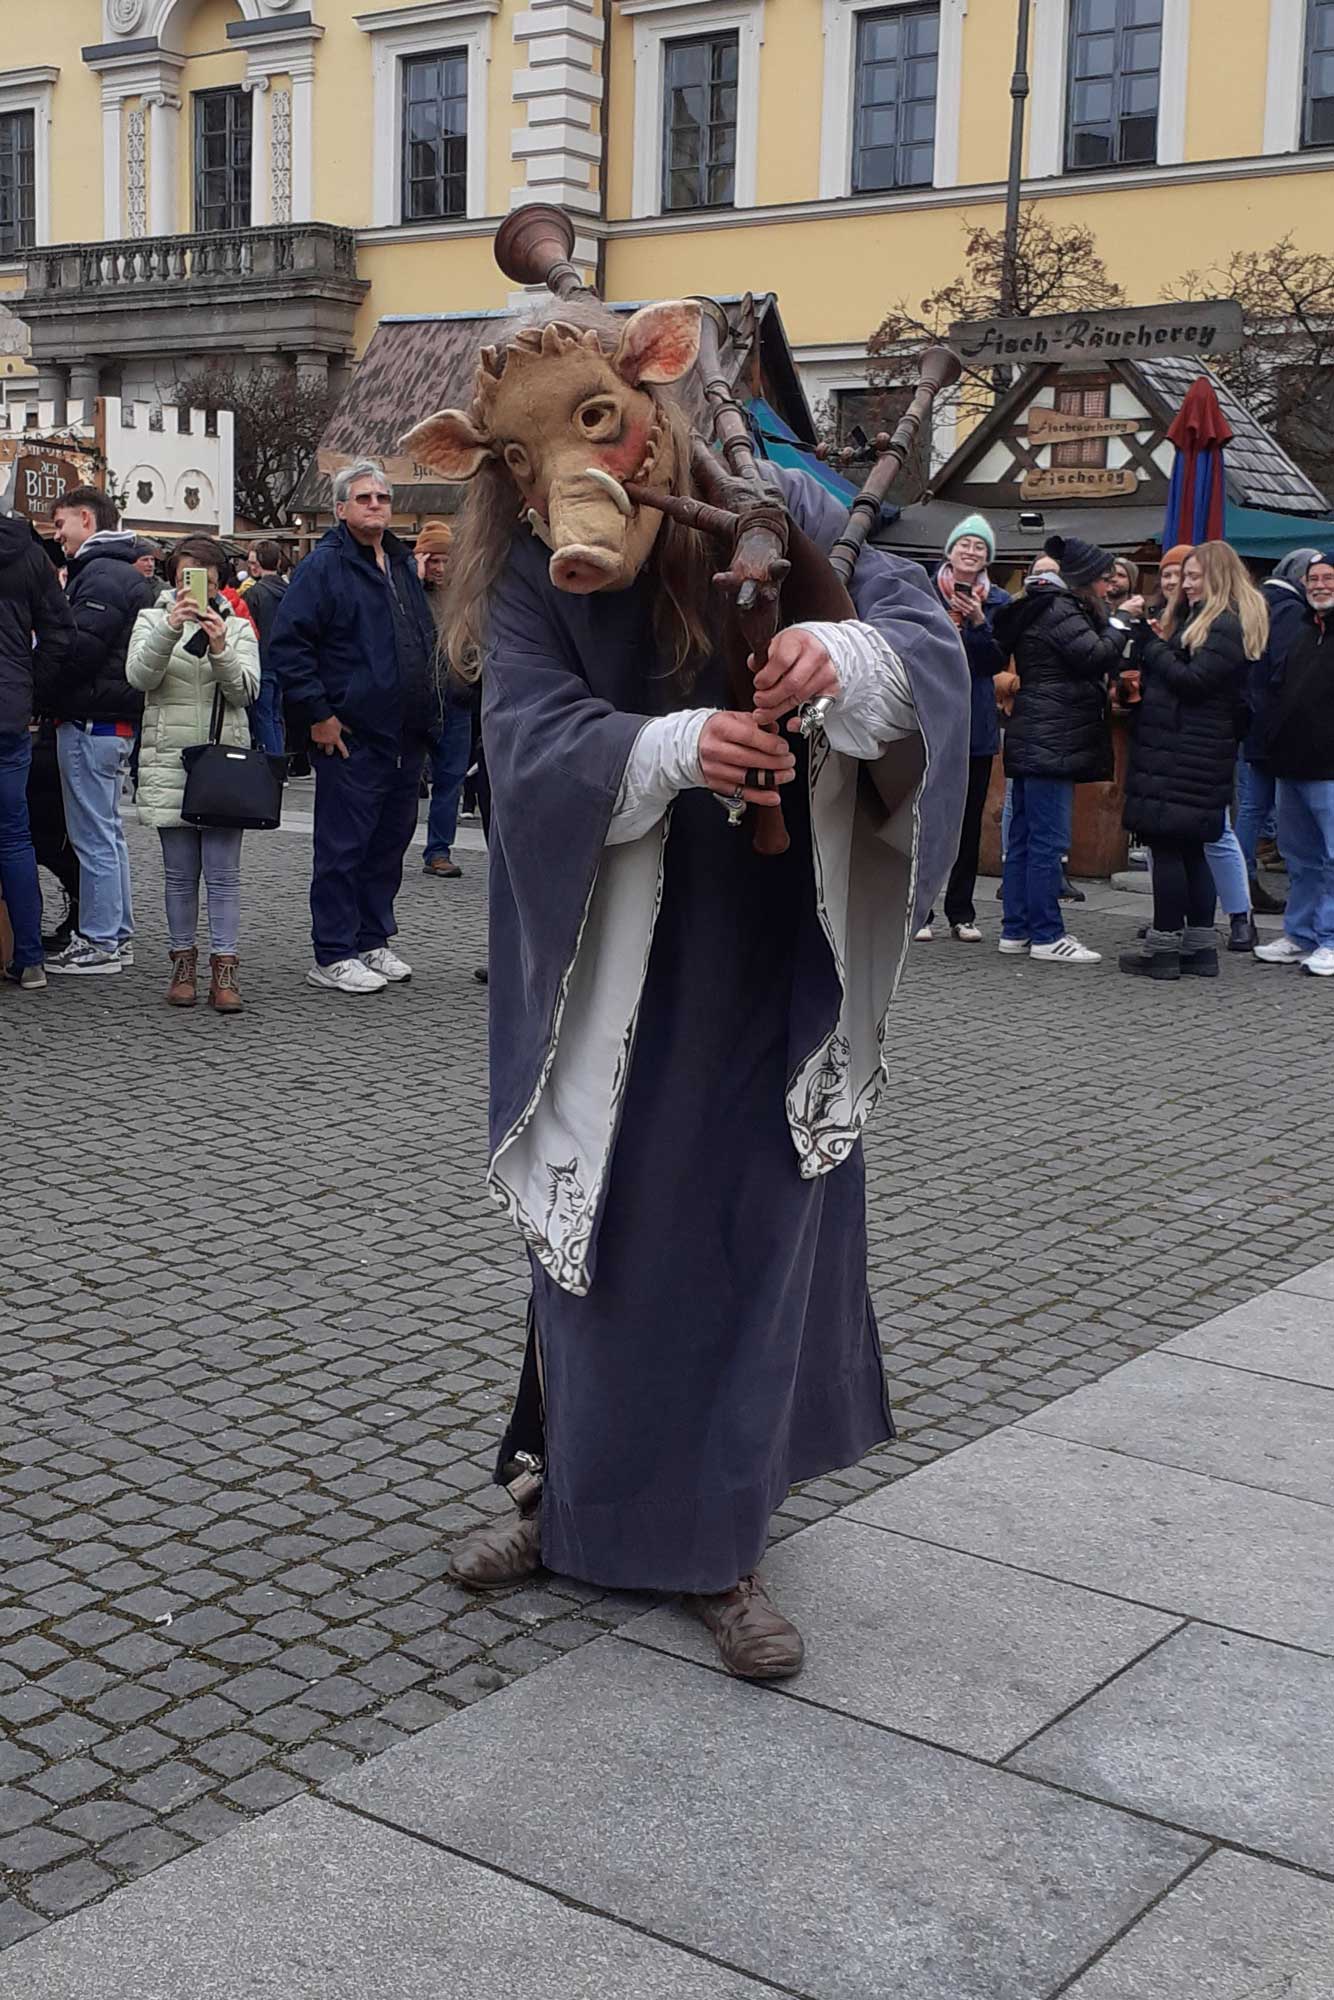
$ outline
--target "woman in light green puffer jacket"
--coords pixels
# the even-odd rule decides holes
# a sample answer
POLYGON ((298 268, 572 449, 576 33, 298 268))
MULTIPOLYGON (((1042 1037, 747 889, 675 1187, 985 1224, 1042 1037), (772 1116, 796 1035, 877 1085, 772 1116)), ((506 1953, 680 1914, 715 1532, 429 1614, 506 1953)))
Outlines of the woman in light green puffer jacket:
POLYGON ((153 607, 140 612, 131 636, 126 669, 128 682, 145 693, 137 794, 139 820, 158 829, 164 858, 166 911, 173 972, 166 998, 170 1005, 193 1006, 197 999, 197 932, 200 872, 207 886, 211 961, 210 1006, 222 1013, 241 1011, 238 976, 240 830, 186 826, 180 817, 186 778, 182 750, 209 741, 215 691, 221 690, 223 705, 221 741, 243 747, 251 743, 247 709, 257 696, 260 680, 258 641, 252 623, 218 593, 228 560, 221 544, 201 535, 178 543, 169 560, 169 573, 176 582, 189 566, 207 569, 209 609, 201 616, 183 589, 168 588, 153 607))

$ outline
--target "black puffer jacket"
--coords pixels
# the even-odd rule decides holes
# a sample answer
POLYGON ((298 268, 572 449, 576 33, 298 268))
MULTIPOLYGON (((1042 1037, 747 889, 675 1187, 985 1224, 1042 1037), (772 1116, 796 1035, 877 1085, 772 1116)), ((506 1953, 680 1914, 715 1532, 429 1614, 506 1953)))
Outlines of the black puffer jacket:
POLYGON ((127 532, 103 531, 89 538, 70 563, 65 591, 77 630, 73 659, 60 687, 57 714, 62 721, 138 721, 143 709, 143 695, 127 685, 125 666, 129 638, 139 611, 154 602, 155 586, 134 567, 136 536, 127 532))
POLYGON ((1004 765, 1007 776, 1087 782, 1111 779, 1114 763, 1105 691, 1106 676, 1118 667, 1129 633, 1122 627, 1100 628, 1084 603, 1066 586, 1036 585, 998 613, 993 631, 1002 653, 1012 656, 1021 684, 1005 734, 1004 765))
POLYGON ((1202 646, 1188 653, 1179 634, 1165 642, 1143 624, 1137 628, 1133 661, 1142 671, 1142 700, 1133 711, 1134 730, 1126 788, 1124 825, 1149 841, 1208 842, 1221 837, 1232 792, 1238 746, 1250 719, 1244 696, 1248 669, 1239 617, 1229 612, 1219 615, 1202 646))
POLYGON ((26 519, 0 516, 0 734, 25 732, 34 714, 34 683, 40 702, 65 669, 74 642, 73 624, 53 566, 26 519))

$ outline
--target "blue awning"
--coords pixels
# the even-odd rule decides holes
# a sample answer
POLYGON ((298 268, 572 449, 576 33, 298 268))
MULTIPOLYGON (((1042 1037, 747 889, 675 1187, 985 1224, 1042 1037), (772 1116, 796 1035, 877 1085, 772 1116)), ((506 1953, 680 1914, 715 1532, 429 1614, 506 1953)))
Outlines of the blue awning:
POLYGON ((808 472, 844 505, 850 504, 859 489, 815 456, 813 448, 803 443, 764 398, 758 397, 748 403, 748 411, 763 448, 763 455, 776 464, 808 472))
POLYGON ((1293 550, 1305 547, 1319 547, 1327 550, 1334 546, 1334 516, 1315 517, 1289 514, 1240 506, 1229 501, 1226 510, 1225 540, 1241 555, 1258 559, 1276 561, 1293 550))

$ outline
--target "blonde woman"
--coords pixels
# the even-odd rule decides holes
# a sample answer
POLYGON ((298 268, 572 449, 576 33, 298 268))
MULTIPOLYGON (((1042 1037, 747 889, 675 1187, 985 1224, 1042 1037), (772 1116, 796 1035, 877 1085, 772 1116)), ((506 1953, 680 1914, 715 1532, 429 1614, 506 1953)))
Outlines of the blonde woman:
POLYGON ((1239 744, 1246 725, 1245 686, 1250 666, 1262 655, 1268 635, 1268 608, 1235 552, 1223 542, 1196 547, 1184 560, 1179 586, 1165 606, 1158 634, 1142 619, 1135 630, 1133 662, 1141 677, 1127 781, 1124 823, 1147 841, 1153 861, 1154 917, 1142 951, 1121 955, 1121 970, 1169 981, 1184 974, 1217 977, 1218 961, 1214 931, 1215 885, 1205 848, 1223 835, 1239 744))
POLYGON ((195 1006, 200 872, 207 886, 211 957, 210 1006, 223 1014, 241 1011, 238 974, 240 830, 186 825, 181 818, 186 776, 181 750, 208 741, 215 693, 223 695, 222 742, 249 747, 248 706, 259 694, 260 668, 257 634, 247 613, 235 609, 221 591, 230 571, 225 549, 210 537, 199 536, 178 542, 168 562, 172 583, 153 606, 140 613, 131 637, 126 668, 129 684, 145 692, 137 800, 140 822, 158 828, 164 863, 166 909, 172 976, 165 998, 170 1006, 195 1006), (182 584, 187 566, 208 571, 208 604, 202 615, 182 584))

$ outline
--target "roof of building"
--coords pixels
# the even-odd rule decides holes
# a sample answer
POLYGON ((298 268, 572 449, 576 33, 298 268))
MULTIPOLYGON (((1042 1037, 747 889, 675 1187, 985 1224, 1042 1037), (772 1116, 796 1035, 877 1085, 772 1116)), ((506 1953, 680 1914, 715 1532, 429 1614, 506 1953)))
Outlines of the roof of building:
POLYGON ((1151 361, 1136 361, 1131 364, 1172 411, 1178 410, 1192 384, 1203 375, 1211 376, 1222 409, 1234 434, 1224 453, 1229 497, 1242 506, 1299 514, 1328 515, 1329 501, 1245 405, 1228 390, 1213 370, 1189 357, 1166 357, 1151 361))
MULTIPOLYGON (((400 514, 440 514, 457 510, 465 490, 456 484, 420 480, 421 468, 399 451, 399 440, 409 429, 443 407, 468 407, 478 352, 508 315, 505 311, 385 317, 380 321, 347 391, 324 431, 315 459, 300 482, 290 506, 295 513, 329 513, 329 475, 351 460, 368 456, 382 461, 395 487, 395 510, 400 514)), ((814 446, 815 430, 774 294, 720 299, 734 336, 723 361, 748 400, 762 394, 798 440, 814 446)), ((627 315, 643 302, 621 302, 610 309, 627 315)))

